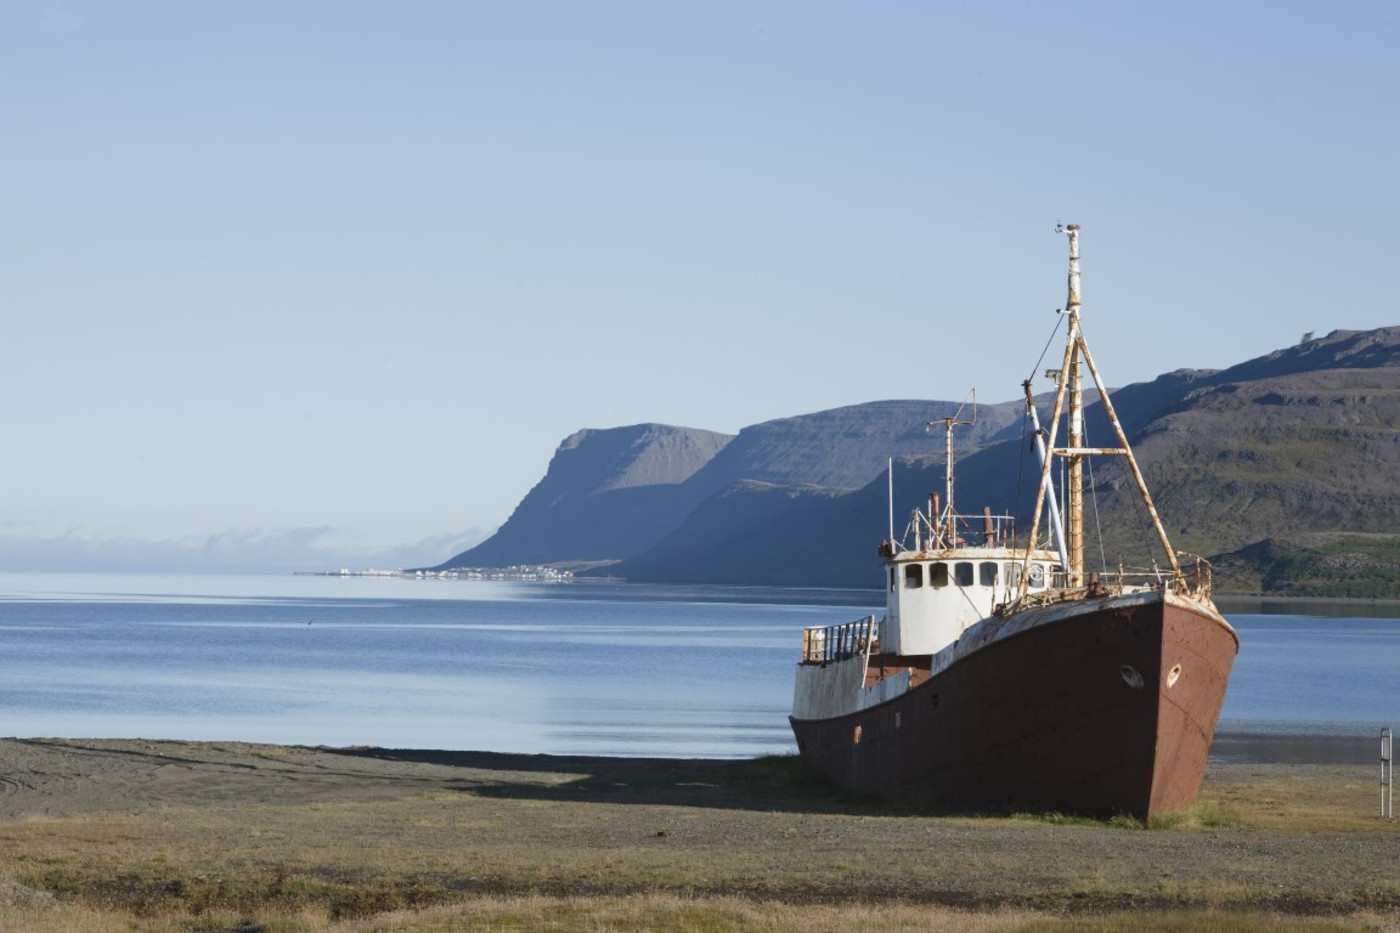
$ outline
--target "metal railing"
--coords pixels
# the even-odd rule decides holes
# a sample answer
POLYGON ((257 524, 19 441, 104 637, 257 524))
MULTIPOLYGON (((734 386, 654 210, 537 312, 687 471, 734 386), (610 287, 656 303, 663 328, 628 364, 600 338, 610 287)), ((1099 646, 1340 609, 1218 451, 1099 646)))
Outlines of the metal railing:
POLYGON ((1386 727, 1380 730, 1381 747, 1380 760, 1380 814, 1382 818, 1393 821, 1392 802, 1392 734, 1390 728, 1386 727))
POLYGON ((1066 598, 1079 598, 1085 595, 1117 595, 1146 587, 1154 589, 1166 589, 1189 598, 1210 601, 1212 594, 1212 567, 1206 559, 1184 552, 1178 552, 1182 569, 1179 576, 1161 568, 1131 568, 1120 565, 1117 569, 1086 573, 1086 581, 1078 589, 1066 590, 1068 581, 1064 572, 1055 567, 1048 588, 1028 590, 1017 604, 1018 608, 1060 601, 1066 598))
POLYGON ((912 536, 914 551, 935 550, 958 547, 1013 547, 1015 540, 1015 518, 1008 514, 992 514, 988 512, 978 515, 945 512, 936 518, 915 509, 900 545, 907 548, 912 536))
POLYGON ((821 664, 867 654, 879 643, 879 625, 873 615, 840 625, 811 627, 804 629, 802 664, 821 664))
POLYGON ((1183 596, 1210 599, 1212 592, 1212 566, 1206 559, 1180 550, 1177 555, 1181 570, 1179 576, 1174 577, 1171 570, 1157 567, 1145 568, 1129 568, 1120 565, 1116 570, 1105 570, 1098 573, 1100 581, 1111 589, 1122 590, 1126 588, 1144 586, 1165 587, 1183 596))

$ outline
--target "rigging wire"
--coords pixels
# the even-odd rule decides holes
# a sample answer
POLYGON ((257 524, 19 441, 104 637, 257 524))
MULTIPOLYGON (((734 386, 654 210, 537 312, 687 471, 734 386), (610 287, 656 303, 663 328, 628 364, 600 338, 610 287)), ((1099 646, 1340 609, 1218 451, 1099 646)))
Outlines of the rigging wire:
MULTIPOLYGON (((1017 474, 1016 489, 1014 497, 1015 511, 1018 515, 1021 511, 1027 451, 1029 447, 1028 439, 1030 420, 1028 416, 1022 419, 1022 429, 1017 474)), ((1030 546, 1035 542, 1028 542, 1030 546)))
POLYGON ((1100 562, 1101 572, 1108 574, 1108 568, 1105 545, 1097 498, 1097 487, 1092 458, 1085 458, 1085 463, 1088 469, 1090 498, 1094 518, 1095 532, 1098 542, 1100 553, 1100 562))
MULTIPOLYGON (((1087 483, 1091 508, 1094 524, 1094 531, 1100 553, 1100 573, 1108 574, 1108 568, 1104 538, 1100 516, 1097 494, 1096 474, 1094 470, 1094 459, 1091 455, 1082 458, 1087 471, 1087 483)), ((1083 429, 1083 443, 1085 447, 1091 447, 1089 432, 1088 421, 1086 418, 1083 429)))
MULTIPOLYGON (((1154 527, 1144 505, 1138 496, 1128 497, 1134 506, 1133 512, 1146 544, 1146 557, 1150 564, 1152 573, 1160 579, 1161 573, 1157 557, 1158 546, 1152 534, 1154 527)), ((1092 457, 1085 457, 1085 464, 1089 472, 1089 493, 1094 517, 1095 533, 1098 539, 1100 554, 1101 569, 1105 574, 1109 572, 1106 554, 1106 545, 1103 531, 1097 495, 1097 483, 1092 457)), ((1123 544, 1119 541, 1119 553, 1120 568, 1124 556, 1121 552, 1123 544)))
POLYGON ((1032 370, 1028 379, 1034 379, 1036 373, 1039 372, 1044 360, 1045 356, 1053 342, 1057 333, 1064 320, 1064 315, 1057 315, 1056 323, 1036 363, 1033 365, 1032 370))

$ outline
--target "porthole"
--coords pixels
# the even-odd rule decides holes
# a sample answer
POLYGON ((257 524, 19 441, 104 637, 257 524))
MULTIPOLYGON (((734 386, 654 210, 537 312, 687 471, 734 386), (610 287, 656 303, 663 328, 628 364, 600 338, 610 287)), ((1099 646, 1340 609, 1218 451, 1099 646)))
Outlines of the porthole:
POLYGON ((1136 670, 1133 666, 1125 664, 1121 666, 1119 672, 1122 678, 1127 685, 1134 689, 1142 689, 1146 683, 1140 672, 1136 670))
POLYGON ((1166 679, 1166 685, 1168 689, 1174 686, 1182 672, 1182 666, 1178 663, 1169 672, 1166 679))

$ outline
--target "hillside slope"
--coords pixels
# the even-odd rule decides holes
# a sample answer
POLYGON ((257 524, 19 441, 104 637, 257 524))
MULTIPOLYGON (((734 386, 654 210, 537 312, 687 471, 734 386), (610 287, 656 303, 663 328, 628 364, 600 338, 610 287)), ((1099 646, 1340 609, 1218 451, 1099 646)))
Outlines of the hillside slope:
MULTIPOLYGON (((929 450, 942 442, 927 432, 926 424, 974 409, 958 403, 896 400, 869 403, 771 421, 745 428, 737 436, 654 424, 577 432, 560 444, 543 479, 530 491, 499 531, 485 542, 432 568, 495 567, 525 564, 586 564, 618 561, 638 554, 674 531, 702 501, 736 483, 815 487, 840 491, 861 487, 882 471, 889 457, 929 450)), ((977 407, 977 423, 965 442, 972 447, 994 440, 1020 422, 1019 404, 977 407)))
MULTIPOLYGON (((1177 371, 1114 391, 1113 401, 1175 546, 1216 559, 1221 588, 1242 592, 1400 596, 1400 339, 1400 326, 1370 331, 1340 331, 1218 371, 1177 371)), ((597 560, 632 581, 878 586, 877 543, 891 532, 885 464, 894 457, 895 534, 902 533, 908 513, 943 485, 940 420, 960 409, 955 403, 904 400, 872 403, 767 422, 729 436, 690 431, 684 467, 659 471, 648 426, 617 430, 640 432, 625 449, 614 446, 608 470, 557 454, 548 474, 493 539, 442 566, 597 560), (526 545, 554 535, 550 547, 526 545)), ((1025 532, 1037 470, 1018 402, 979 406, 976 426, 957 429, 958 505, 965 514, 985 506, 1016 515, 1025 532)), ((1150 547, 1155 537, 1123 460, 1101 457, 1089 472, 1090 563, 1109 569, 1164 562, 1150 547)), ((1086 417, 1089 444, 1117 446, 1102 411, 1094 405, 1086 417)))
MULTIPOLYGON (((1368 332, 1343 331, 1218 372, 1182 371, 1116 391, 1113 400, 1175 547, 1216 559, 1221 588, 1239 592, 1400 596, 1400 577, 1393 553, 1400 541, 1400 327, 1368 332)), ((653 549, 619 565, 614 571, 638 581, 739 579, 814 585, 879 585, 875 546, 887 533, 886 481, 879 477, 862 490, 805 508, 789 489, 751 487, 742 491, 744 521, 725 518, 741 511, 725 500, 705 500, 680 529, 653 549), (764 497, 788 500, 783 509, 764 502, 764 497)), ((1090 471, 1089 563, 1108 571, 1124 564, 1141 568, 1165 563, 1124 461, 1106 457, 1090 471)), ((1022 530, 1029 524, 1036 466, 1027 443, 1013 440, 958 455, 959 509, 976 513, 983 506, 1017 515, 1022 530)), ((904 462, 895 474, 896 535, 902 532, 904 517, 943 483, 943 464, 933 457, 904 462)), ((1110 446, 1116 442, 1100 409, 1087 418, 1089 442, 1110 446)))
POLYGON ((655 424, 647 424, 603 430, 582 429, 564 440, 556 451, 542 480, 525 496, 503 527, 487 541, 444 562, 438 569, 614 560, 643 551, 677 524, 698 502, 694 495, 686 495, 683 484, 733 440, 733 435, 655 424))

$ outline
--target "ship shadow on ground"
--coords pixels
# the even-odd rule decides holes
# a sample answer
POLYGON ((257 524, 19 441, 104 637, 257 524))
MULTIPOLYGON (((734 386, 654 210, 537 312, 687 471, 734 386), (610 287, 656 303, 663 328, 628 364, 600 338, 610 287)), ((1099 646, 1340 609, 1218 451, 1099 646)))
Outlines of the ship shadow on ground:
POLYGON ((454 783, 463 791, 492 798, 623 804, 663 805, 798 812, 908 813, 912 810, 877 798, 844 792, 811 769, 796 754, 732 760, 570 756, 373 748, 326 749, 326 751, 362 758, 429 764, 463 769, 461 780, 454 783))
MULTIPOLYGON (((844 791, 816 772, 796 755, 776 755, 747 759, 696 759, 575 756, 357 747, 323 751, 361 758, 429 764, 462 769, 461 777, 452 784, 462 791, 492 798, 623 804, 660 805, 816 813, 853 813, 865 815, 994 816, 1028 810, 1019 806, 973 808, 910 804, 844 791)), ((1374 742, 1358 735, 1300 735, 1243 732, 1217 734, 1210 760, 1218 764, 1363 764, 1375 759, 1374 742)))

